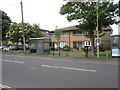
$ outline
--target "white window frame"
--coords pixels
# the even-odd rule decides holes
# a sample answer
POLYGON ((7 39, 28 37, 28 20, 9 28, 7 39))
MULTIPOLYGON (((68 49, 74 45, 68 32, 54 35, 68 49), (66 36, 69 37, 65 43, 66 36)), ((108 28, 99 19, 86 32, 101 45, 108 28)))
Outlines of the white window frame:
POLYGON ((67 42, 60 42, 60 47, 63 48, 63 47, 68 45, 67 42))
POLYGON ((73 35, 82 35, 82 32, 80 31, 73 31, 73 35))
POLYGON ((84 44, 84 46, 91 46, 91 41, 85 41, 84 44))

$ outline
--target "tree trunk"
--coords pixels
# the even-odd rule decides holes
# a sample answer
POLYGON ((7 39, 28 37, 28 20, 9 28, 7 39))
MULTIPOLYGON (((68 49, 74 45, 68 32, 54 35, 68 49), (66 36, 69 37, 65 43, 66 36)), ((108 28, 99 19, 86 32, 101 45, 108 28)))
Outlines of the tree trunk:
POLYGON ((91 43, 91 51, 92 55, 95 55, 95 49, 94 40, 94 36, 92 35, 90 39, 91 43))

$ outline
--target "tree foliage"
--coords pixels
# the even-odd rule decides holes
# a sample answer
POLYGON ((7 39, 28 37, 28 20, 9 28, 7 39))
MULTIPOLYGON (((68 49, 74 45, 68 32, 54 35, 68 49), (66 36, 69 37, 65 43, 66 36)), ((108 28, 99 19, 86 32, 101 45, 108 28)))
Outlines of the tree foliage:
POLYGON ((2 25, 2 40, 6 40, 6 38, 5 37, 10 25, 12 22, 10 18, 4 11, 0 10, 0 21, 2 25))
POLYGON ((57 41, 61 40, 60 39, 60 37, 62 33, 61 29, 57 29, 54 31, 54 35, 57 41))
POLYGON ((36 36, 39 37, 44 37, 45 35, 41 30, 40 32, 40 28, 39 24, 33 24, 33 27, 36 32, 36 36))
MULTIPOLYGON (((22 29, 22 23, 15 23, 11 24, 11 26, 9 27, 9 31, 7 32, 6 37, 7 39, 13 42, 18 42, 16 43, 20 42, 23 43, 23 39, 22 34, 23 34, 22 29)), ((39 29, 34 26, 36 25, 33 25, 33 26, 28 23, 24 23, 24 29, 25 35, 26 43, 29 43, 30 42, 30 38, 37 38, 41 36, 39 33, 39 29)))
POLYGON ((111 2, 104 2, 98 3, 98 9, 97 7, 97 3, 95 2, 78 2, 80 3, 76 2, 67 2, 66 4, 61 7, 60 12, 61 15, 67 15, 66 19, 70 22, 73 20, 77 20, 79 24, 79 25, 76 26, 78 29, 79 27, 82 32, 88 32, 87 37, 90 38, 91 42, 92 53, 95 54, 94 40, 95 36, 94 33, 96 29, 97 23, 97 11, 98 13, 98 26, 99 24, 98 28, 99 32, 103 32, 102 31, 103 26, 105 29, 106 27, 115 23, 118 23, 116 18, 119 14, 118 15, 119 10, 118 8, 118 4, 114 4, 113 2, 109 3, 111 2))
POLYGON ((54 32, 55 39, 59 42, 57 44, 58 48, 60 46, 59 43, 60 45, 59 41, 61 38, 60 37, 62 33, 62 30, 60 29, 56 29, 54 32))

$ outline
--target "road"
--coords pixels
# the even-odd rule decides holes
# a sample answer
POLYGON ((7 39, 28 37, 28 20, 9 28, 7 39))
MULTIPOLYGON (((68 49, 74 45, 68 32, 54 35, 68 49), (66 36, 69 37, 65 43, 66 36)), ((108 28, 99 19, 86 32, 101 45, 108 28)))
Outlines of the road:
POLYGON ((111 64, 107 63, 107 64, 102 63, 98 63, 84 62, 81 60, 73 60, 70 58, 56 57, 56 58, 52 56, 42 56, 20 55, 15 55, 3 54, 2 57, 2 84, 13 88, 117 88, 118 86, 118 65, 116 64, 111 64))

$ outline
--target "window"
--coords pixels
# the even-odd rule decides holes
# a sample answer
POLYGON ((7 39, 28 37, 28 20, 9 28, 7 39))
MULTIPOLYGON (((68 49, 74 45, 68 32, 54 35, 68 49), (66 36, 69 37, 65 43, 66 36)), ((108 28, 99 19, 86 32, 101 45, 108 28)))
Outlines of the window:
POLYGON ((83 33, 80 31, 73 31, 73 35, 81 35, 83 33))
POLYGON ((85 35, 86 35, 89 33, 87 32, 82 33, 85 35))
POLYGON ((67 36, 67 32, 62 32, 61 36, 67 36))
POLYGON ((60 42, 60 47, 62 48, 67 45, 67 42, 60 42))
POLYGON ((91 46, 91 42, 89 41, 85 41, 85 46, 91 46))
POLYGON ((120 37, 116 36, 118 37, 112 37, 112 46, 120 46, 120 37))
POLYGON ((84 42, 74 42, 73 44, 74 48, 81 48, 83 43, 84 42))

